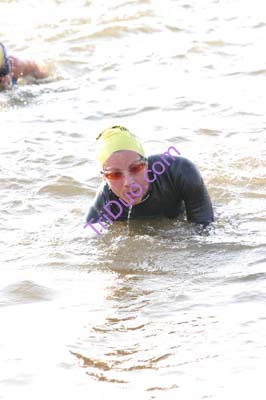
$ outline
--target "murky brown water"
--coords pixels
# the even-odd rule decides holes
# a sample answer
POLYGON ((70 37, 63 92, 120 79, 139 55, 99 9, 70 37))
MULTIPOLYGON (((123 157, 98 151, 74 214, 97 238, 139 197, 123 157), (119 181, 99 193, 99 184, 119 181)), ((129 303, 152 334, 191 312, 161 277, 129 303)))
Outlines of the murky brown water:
POLYGON ((264 50, 266 26, 263 2, 219 1, 100 1, 19 1, 0 1, 1 40, 5 43, 10 53, 42 59, 54 59, 54 75, 42 84, 23 83, 10 92, 0 93, 0 114, 1 122, 0 155, 1 212, 0 221, 0 399, 57 399, 175 399, 189 400, 210 399, 265 399, 266 316, 265 307, 266 256, 265 169, 265 80, 266 72, 264 50), (196 229, 183 221, 158 220, 115 224, 105 235, 98 236, 83 227, 86 210, 100 182, 94 155, 94 138, 100 130, 113 124, 122 124, 141 137, 148 154, 163 152, 170 143, 198 166, 204 177, 214 204, 216 221, 209 234, 198 234, 196 229))

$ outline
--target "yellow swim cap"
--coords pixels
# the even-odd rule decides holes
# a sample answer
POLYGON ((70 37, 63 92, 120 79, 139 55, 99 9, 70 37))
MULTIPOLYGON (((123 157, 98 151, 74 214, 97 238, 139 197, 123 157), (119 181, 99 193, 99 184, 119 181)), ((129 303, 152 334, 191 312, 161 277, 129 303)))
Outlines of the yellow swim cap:
POLYGON ((138 141, 136 137, 128 131, 125 127, 119 126, 113 126, 115 127, 108 128, 101 132, 99 136, 96 138, 97 142, 96 152, 96 156, 101 166, 102 167, 111 154, 117 151, 125 150, 129 150, 134 151, 145 157, 145 153, 143 147, 138 141))
POLYGON ((0 41, 0 76, 4 76, 8 74, 10 70, 10 69, 7 56, 6 50, 3 44, 0 41))
POLYGON ((0 70, 1 68, 3 63, 4 63, 5 58, 4 45, 3 47, 2 43, 0 43, 0 70))

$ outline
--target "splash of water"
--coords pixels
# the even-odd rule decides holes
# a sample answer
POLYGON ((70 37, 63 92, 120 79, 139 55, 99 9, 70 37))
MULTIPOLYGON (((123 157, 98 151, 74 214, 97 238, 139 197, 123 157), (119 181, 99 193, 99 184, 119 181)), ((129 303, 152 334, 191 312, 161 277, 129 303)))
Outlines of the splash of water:
POLYGON ((127 230, 129 234, 129 223, 131 215, 132 209, 132 205, 130 205, 128 209, 127 224, 127 230))

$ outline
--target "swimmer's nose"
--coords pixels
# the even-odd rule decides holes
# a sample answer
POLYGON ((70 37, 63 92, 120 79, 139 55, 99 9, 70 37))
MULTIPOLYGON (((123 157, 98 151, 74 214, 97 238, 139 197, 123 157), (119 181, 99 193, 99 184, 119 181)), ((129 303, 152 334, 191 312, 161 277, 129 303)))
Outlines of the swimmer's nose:
POLYGON ((124 186, 126 187, 130 187, 131 184, 134 183, 134 179, 132 175, 129 173, 125 173, 124 182, 124 186))

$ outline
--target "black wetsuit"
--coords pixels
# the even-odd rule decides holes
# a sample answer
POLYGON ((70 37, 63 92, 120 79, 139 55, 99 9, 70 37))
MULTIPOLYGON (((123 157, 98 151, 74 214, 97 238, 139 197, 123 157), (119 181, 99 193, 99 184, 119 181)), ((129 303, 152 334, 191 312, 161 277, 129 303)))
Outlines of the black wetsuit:
MULTIPOLYGON (((164 159, 169 164, 165 166, 165 171, 160 175, 156 175, 152 172, 152 166, 155 162, 162 161, 162 155, 155 155, 148 157, 149 171, 148 175, 149 180, 155 180, 150 184, 148 194, 144 196, 143 201, 139 204, 132 207, 130 214, 130 219, 134 219, 146 217, 156 217, 163 216, 171 218, 176 217, 186 211, 187 220, 193 222, 206 225, 214 220, 213 211, 211 201, 202 178, 200 174, 192 162, 185 158, 164 156, 164 159)), ((93 203, 90 207, 86 219, 87 223, 95 223, 101 218, 102 223, 107 221, 102 215, 107 215, 104 206, 111 201, 109 208, 114 214, 118 215, 118 208, 116 203, 119 199, 105 183, 100 188, 97 193, 93 203)), ((123 209, 121 215, 115 220, 127 220, 130 207, 123 205, 123 209)))

